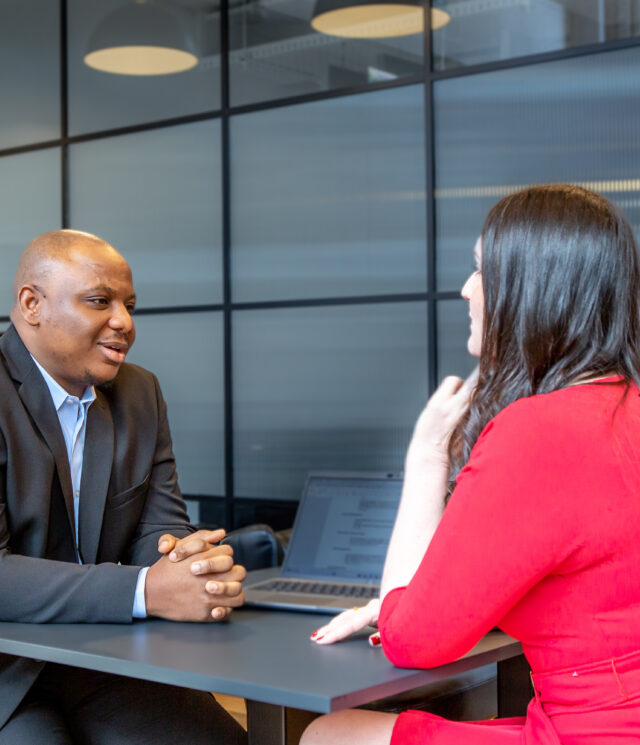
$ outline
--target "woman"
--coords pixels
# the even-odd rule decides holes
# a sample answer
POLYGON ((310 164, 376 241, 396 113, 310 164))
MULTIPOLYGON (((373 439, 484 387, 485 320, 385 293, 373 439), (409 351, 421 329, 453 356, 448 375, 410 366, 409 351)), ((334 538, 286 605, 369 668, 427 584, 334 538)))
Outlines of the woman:
MULTIPOLYGON (((451 722, 420 711, 397 715, 351 710, 320 718, 306 730, 302 745, 401 745, 405 743, 472 745, 607 745, 640 742, 640 323, 638 303, 640 276, 636 246, 629 225, 613 206, 597 195, 575 186, 558 185, 526 189, 501 200, 490 212, 475 250, 477 266, 461 292, 470 305, 469 352, 480 357, 479 380, 470 394, 457 378, 446 378, 421 415, 407 454, 404 490, 383 576, 378 622, 384 650, 391 661, 401 667, 431 667, 450 662, 468 650, 495 625, 520 640, 532 669, 535 694, 525 718, 476 723, 451 722)), ((379 606, 373 603, 362 610, 345 612, 311 638, 327 644, 374 620, 379 606)))

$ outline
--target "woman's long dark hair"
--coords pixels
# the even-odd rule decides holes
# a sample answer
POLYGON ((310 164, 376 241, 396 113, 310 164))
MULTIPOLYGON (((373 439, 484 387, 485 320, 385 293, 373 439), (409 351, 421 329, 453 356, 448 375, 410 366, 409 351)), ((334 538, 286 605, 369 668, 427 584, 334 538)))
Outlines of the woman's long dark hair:
POLYGON ((501 200, 490 211, 483 226, 481 271, 484 296, 484 324, 478 382, 468 408, 452 434, 449 444, 450 470, 450 492, 482 429, 499 411, 517 399, 565 387, 583 376, 596 376, 616 372, 629 382, 640 384, 640 317, 639 312, 640 272, 637 248, 630 226, 618 210, 602 197, 579 187, 561 184, 526 188, 501 200))

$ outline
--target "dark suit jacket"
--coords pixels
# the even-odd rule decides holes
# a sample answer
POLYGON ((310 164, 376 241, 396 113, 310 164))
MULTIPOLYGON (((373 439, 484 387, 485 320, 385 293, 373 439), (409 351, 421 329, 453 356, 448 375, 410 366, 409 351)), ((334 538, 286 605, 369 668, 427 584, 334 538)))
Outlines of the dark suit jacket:
MULTIPOLYGON (((0 620, 23 622, 130 622, 139 569, 158 560, 157 540, 165 531, 182 536, 193 530, 189 525, 183 501, 179 491, 165 405, 155 376, 136 365, 123 364, 113 382, 96 388, 97 399, 89 409, 84 450, 79 515, 79 547, 84 565, 75 564, 73 499, 67 451, 48 387, 15 329, 11 326, 0 340, 0 620)), ((0 654, 0 727, 4 724, 33 683, 44 663, 0 654)))

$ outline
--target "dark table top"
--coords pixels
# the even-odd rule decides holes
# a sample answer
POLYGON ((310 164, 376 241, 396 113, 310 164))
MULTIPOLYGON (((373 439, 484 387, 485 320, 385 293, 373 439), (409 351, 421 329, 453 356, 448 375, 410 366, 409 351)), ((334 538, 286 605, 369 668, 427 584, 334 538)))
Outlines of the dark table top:
POLYGON ((360 705, 377 699, 407 691, 470 669, 519 655, 521 651, 519 643, 500 632, 490 632, 466 658, 433 670, 410 670, 393 668, 380 648, 370 648, 365 633, 335 645, 321 647, 309 641, 309 634, 327 621, 327 615, 242 609, 233 613, 231 622, 222 624, 193 624, 154 620, 137 621, 129 625, 101 624, 38 624, 0 623, 0 652, 23 656, 241 697, 256 701, 322 713, 360 705))

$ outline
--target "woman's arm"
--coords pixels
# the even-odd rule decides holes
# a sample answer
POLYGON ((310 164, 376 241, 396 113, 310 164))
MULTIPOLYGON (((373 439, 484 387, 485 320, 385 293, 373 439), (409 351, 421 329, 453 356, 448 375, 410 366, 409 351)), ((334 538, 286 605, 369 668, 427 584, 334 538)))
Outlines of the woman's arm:
POLYGON ((402 496, 387 555, 381 586, 381 600, 392 589, 407 585, 415 573, 426 551, 443 514, 449 474, 448 444, 451 433, 467 406, 469 397, 477 378, 476 371, 465 381, 453 376, 446 377, 431 398, 417 421, 405 461, 405 474, 402 496))
MULTIPOLYGON (((417 569, 442 515, 448 482, 449 467, 447 449, 450 434, 466 407, 471 392, 477 380, 477 368, 464 382, 458 377, 447 377, 433 395, 417 421, 407 455, 402 497, 385 564, 382 583, 382 596, 395 587, 406 585, 417 569)), ((381 599, 375 598, 365 606, 348 610, 333 618, 330 623, 316 630, 310 638, 320 644, 329 644, 340 640, 377 622, 381 599)))

